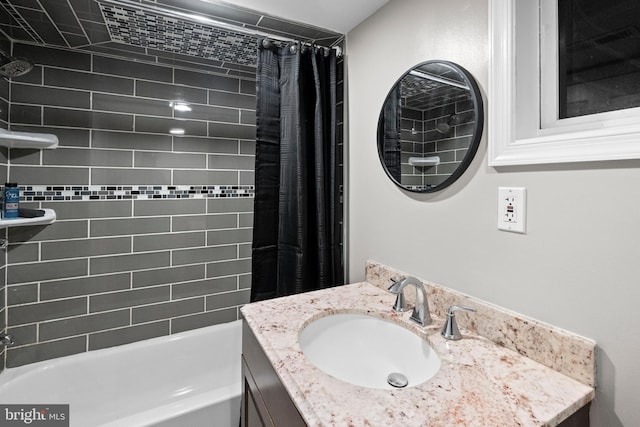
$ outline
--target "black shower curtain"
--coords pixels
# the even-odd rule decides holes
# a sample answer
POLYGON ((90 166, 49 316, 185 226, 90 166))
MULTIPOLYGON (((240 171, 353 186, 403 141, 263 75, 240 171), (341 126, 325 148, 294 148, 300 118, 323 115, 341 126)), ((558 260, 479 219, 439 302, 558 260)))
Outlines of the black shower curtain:
POLYGON ((261 300, 339 285, 343 283, 343 270, 341 246, 339 184, 337 173, 336 55, 334 50, 303 48, 296 44, 281 48, 260 40, 258 52, 256 124, 257 128, 251 301, 261 300))

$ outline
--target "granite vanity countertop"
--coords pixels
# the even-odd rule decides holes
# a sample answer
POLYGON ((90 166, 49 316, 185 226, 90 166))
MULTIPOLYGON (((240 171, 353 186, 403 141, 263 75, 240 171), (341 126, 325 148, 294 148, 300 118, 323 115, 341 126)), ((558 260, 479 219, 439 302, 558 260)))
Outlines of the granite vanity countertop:
POLYGON ((440 336, 443 319, 435 317, 432 325, 422 328, 407 319, 411 312, 397 314, 391 310, 395 296, 367 282, 364 282, 249 304, 242 307, 242 313, 305 421, 309 426, 435 426, 555 426, 594 398, 594 389, 480 336, 466 334, 462 326, 463 340, 449 341, 440 336), (384 318, 402 325, 426 339, 442 359, 441 368, 433 378, 417 386, 391 390, 364 388, 334 378, 315 367, 303 354, 298 343, 299 333, 309 322, 334 313, 360 313, 384 318))

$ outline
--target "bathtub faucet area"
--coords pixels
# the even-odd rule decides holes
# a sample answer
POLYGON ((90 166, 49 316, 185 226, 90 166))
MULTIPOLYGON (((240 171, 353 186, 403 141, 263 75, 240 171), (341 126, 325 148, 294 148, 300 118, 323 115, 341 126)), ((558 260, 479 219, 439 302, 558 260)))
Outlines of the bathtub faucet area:
POLYGON ((14 345, 15 343, 11 335, 5 334, 0 334, 0 347, 8 347, 14 345))

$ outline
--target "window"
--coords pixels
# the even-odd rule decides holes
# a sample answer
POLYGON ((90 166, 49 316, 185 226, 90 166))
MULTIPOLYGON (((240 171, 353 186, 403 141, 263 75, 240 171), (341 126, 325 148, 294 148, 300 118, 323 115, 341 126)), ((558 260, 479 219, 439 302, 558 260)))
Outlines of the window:
POLYGON ((640 4, 636 1, 558 0, 558 54, 559 112, 560 119, 631 108, 640 107, 640 15, 640 4))
POLYGON ((640 158, 640 25, 640 7, 635 0, 611 0, 607 2, 591 0, 490 0, 492 58, 490 71, 489 136, 489 161, 491 166, 640 158))

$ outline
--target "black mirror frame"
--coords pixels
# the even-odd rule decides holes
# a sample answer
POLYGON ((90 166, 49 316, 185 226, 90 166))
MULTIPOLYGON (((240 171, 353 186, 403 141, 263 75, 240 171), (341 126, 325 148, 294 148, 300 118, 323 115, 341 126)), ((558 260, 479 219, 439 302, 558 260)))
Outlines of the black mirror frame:
POLYGON ((466 154, 464 158, 456 170, 445 180, 440 184, 429 189, 414 189, 404 185, 396 180, 389 171, 384 161, 383 144, 377 140, 377 145, 379 158, 385 172, 392 182, 404 190, 416 193, 430 193, 442 190, 454 183, 466 170, 469 166, 474 158, 480 144, 484 127, 484 106, 481 92, 473 75, 460 65, 449 61, 439 60, 429 60, 416 65, 399 77, 389 91, 381 107, 381 111, 378 122, 378 130, 382 124, 382 112, 392 93, 402 80, 413 70, 422 66, 434 63, 443 64, 452 68, 460 73, 470 88, 476 117, 472 138, 466 154))

